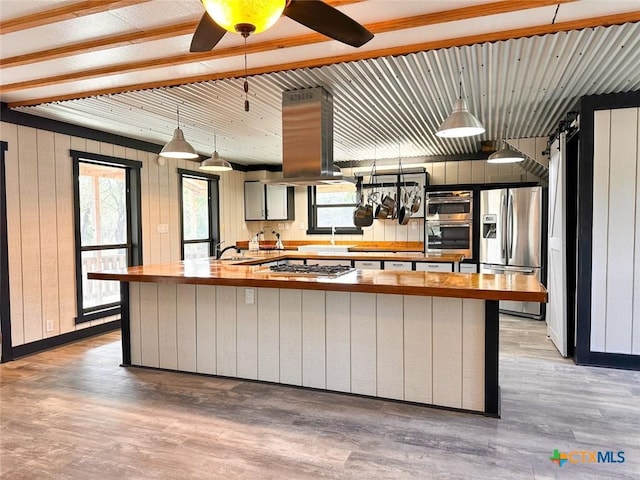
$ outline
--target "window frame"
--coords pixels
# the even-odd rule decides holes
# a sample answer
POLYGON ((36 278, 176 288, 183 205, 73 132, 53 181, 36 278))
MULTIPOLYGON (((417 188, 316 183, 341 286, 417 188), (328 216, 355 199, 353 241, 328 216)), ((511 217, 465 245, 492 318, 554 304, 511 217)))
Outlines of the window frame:
POLYGON ((141 173, 142 162, 86 152, 70 150, 73 164, 74 209, 76 292, 76 310, 75 325, 115 315, 121 314, 121 307, 122 301, 87 308, 83 308, 82 267, 82 253, 86 251, 105 250, 120 248, 127 249, 127 266, 141 265, 143 261, 142 254, 141 173), (119 168, 123 168, 125 172, 125 184, 127 219, 127 242, 123 244, 82 246, 81 231, 80 193, 79 182, 81 162, 119 168))
POLYGON ((209 257, 215 257, 216 246, 220 241, 220 232, 219 187, 220 175, 212 174, 179 168, 177 168, 179 180, 179 195, 180 237, 181 259, 184 260, 185 256, 185 245, 209 242, 209 257), (184 217, 183 194, 183 179, 186 177, 201 180, 206 180, 207 184, 209 217, 208 233, 209 237, 205 239, 184 240, 184 217))
MULTIPOLYGON (((308 225, 307 234, 311 235, 320 234, 330 235, 332 233, 330 227, 317 227, 317 208, 352 207, 355 209, 358 203, 350 204, 337 204, 323 205, 319 207, 316 203, 316 186, 307 186, 308 225)), ((353 227, 335 227, 335 235, 363 235, 364 233, 362 228, 354 225, 353 227)), ((361 198, 362 193, 361 186, 361 181, 358 181, 356 185, 356 198, 361 198)))

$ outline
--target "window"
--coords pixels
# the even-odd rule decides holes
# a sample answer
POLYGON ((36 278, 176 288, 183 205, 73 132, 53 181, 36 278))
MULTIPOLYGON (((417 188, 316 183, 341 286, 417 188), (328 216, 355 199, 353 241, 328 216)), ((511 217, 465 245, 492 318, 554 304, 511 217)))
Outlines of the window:
POLYGON ((358 203, 358 189, 353 185, 320 185, 308 187, 308 203, 309 225, 308 234, 329 234, 334 226, 337 234, 363 234, 362 229, 353 224, 353 213, 358 203))
POLYGON ((180 179, 182 226, 181 230, 182 236, 182 259, 208 258, 215 255, 215 248, 219 240, 218 176, 200 173, 182 169, 178 169, 180 179))
POLYGON ((139 206, 140 202, 139 176, 140 162, 124 160, 105 156, 72 151, 74 162, 74 178, 75 200, 77 301, 78 314, 75 323, 80 323, 120 313, 120 282, 91 280, 87 279, 87 273, 91 271, 122 269, 132 265, 141 264, 141 239, 139 206))

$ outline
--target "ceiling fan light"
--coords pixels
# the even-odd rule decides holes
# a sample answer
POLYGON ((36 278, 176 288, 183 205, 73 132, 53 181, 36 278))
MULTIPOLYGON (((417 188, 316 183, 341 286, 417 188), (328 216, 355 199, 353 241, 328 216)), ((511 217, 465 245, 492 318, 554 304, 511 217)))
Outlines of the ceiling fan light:
POLYGON ((514 163, 523 161, 524 159, 523 155, 505 146, 505 148, 495 152, 488 157, 487 162, 490 163, 500 164, 501 163, 514 163))
POLYGON ((453 111, 445 120, 435 134, 442 138, 458 138, 479 135, 485 132, 485 129, 479 120, 469 112, 465 100, 460 97, 454 105, 453 111))
POLYGON ((248 25, 256 28, 250 33, 259 33, 271 27, 280 17, 286 5, 286 0, 202 0, 205 9, 212 19, 219 25, 228 31, 235 33, 240 33, 237 27, 239 25, 248 25))
POLYGON ((227 161, 223 159, 219 158, 219 155, 217 151, 214 151, 212 157, 205 160, 200 164, 199 169, 204 171, 215 172, 220 172, 229 171, 233 170, 232 165, 227 161))
POLYGON ((185 159, 194 159, 199 157, 193 146, 185 140, 183 132, 180 128, 174 130, 172 139, 164 146, 159 155, 163 157, 185 159))

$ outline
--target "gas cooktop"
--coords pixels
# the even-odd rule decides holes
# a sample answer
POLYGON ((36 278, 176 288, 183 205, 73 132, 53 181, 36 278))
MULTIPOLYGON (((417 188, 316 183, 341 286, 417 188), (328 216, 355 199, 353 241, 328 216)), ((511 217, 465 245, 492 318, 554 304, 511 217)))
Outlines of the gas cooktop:
POLYGON ((348 265, 329 265, 309 264, 305 265, 295 264, 280 264, 269 266, 270 273, 276 273, 288 275, 319 276, 324 276, 333 277, 343 275, 355 271, 355 268, 348 265))

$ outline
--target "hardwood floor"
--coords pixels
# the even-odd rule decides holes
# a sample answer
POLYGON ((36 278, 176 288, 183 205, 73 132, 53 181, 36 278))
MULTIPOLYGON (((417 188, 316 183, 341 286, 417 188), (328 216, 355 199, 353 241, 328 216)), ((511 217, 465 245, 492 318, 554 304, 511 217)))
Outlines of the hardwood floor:
POLYGON ((546 336, 544 323, 505 317, 501 319, 501 362, 502 420, 392 402, 264 384, 117 366, 120 359, 119 334, 111 333, 0 366, 0 477, 10 479, 298 479, 327 478, 354 479, 481 479, 600 478, 637 479, 640 468, 640 372, 574 366, 573 362, 560 358, 546 336), (554 451, 624 451, 625 463, 554 464, 549 458, 554 451))

